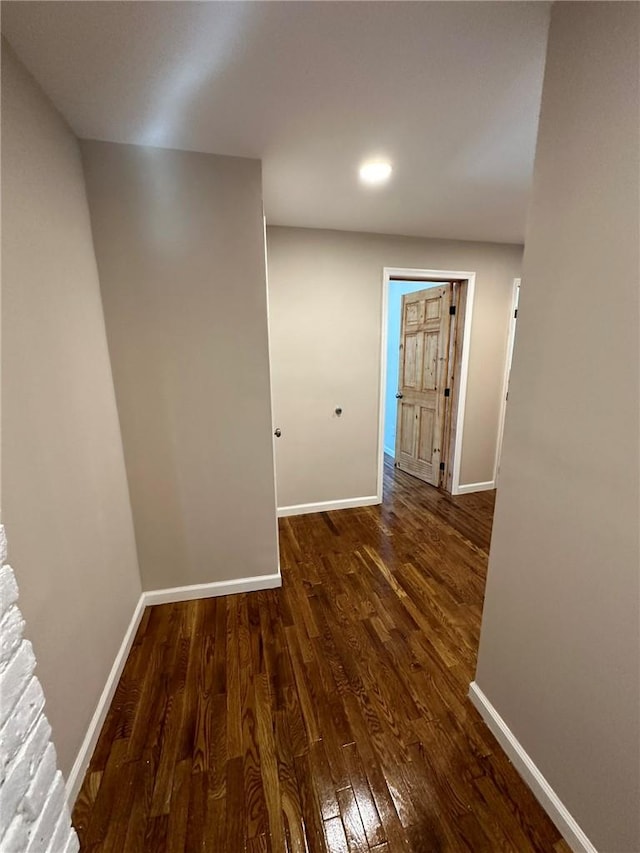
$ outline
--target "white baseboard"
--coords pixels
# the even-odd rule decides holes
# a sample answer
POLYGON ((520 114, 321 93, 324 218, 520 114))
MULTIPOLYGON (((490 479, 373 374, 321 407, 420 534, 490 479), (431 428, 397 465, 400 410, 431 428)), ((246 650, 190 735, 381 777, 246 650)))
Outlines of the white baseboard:
POLYGON ((370 496, 314 503, 296 505, 281 507, 277 508, 277 516, 281 517, 314 513, 352 508, 365 507, 382 503, 380 496, 373 495, 370 496))
POLYGON ((494 480, 490 481, 459 485, 452 494, 459 495, 490 490, 496 489, 496 485, 494 480))
POLYGON ((85 774, 93 753, 108 711, 110 707, 142 617, 145 607, 159 604, 213 597, 280 587, 282 583, 280 570, 275 574, 232 580, 142 592, 103 690, 76 759, 66 782, 66 797, 70 810, 72 810, 83 782, 85 774))
POLYGON ((85 736, 75 761, 66 782, 66 797, 71 811, 81 787, 87 769, 108 711, 112 701, 144 611, 145 606, 143 593, 139 599, 121 645, 119 649, 85 736))
POLYGON ((246 592, 250 592, 280 587, 282 583, 280 571, 273 574, 223 581, 147 591, 142 594, 145 606, 221 596, 246 592))
POLYGON ((503 719, 475 681, 470 684, 469 698, 519 773, 563 836, 574 853, 597 853, 596 849, 582 830, 503 719))

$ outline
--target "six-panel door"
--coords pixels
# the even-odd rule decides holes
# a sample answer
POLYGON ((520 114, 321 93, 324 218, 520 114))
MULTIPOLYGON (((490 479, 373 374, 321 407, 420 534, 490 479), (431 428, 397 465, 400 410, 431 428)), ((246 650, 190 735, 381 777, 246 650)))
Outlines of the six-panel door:
POLYGON ((397 467, 435 486, 439 485, 443 440, 444 414, 444 385, 446 381, 449 338, 449 309, 451 304, 452 284, 446 284, 402 296, 402 318, 395 459, 397 467))

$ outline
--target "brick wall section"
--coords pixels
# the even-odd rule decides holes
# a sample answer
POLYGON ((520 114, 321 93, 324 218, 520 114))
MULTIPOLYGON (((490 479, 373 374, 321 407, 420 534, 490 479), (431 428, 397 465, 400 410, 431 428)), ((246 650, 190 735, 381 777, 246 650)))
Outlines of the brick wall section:
POLYGON ((76 853, 79 848, 77 836, 71 825, 62 776, 57 766, 55 749, 51 741, 51 729, 44 712, 44 694, 34 671, 36 663, 31 643, 23 637, 24 620, 18 606, 18 588, 12 569, 6 563, 6 541, 4 529, 0 524, 0 853, 76 853))

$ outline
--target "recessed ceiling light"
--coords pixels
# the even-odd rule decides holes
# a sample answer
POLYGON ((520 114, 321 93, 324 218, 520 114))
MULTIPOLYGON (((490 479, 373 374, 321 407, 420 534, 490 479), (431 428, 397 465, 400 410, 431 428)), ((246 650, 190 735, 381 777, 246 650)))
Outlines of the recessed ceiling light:
POLYGON ((375 185, 385 183, 390 177, 392 170, 391 164, 388 161, 376 160, 366 162, 360 166, 359 173, 361 181, 365 183, 375 185))

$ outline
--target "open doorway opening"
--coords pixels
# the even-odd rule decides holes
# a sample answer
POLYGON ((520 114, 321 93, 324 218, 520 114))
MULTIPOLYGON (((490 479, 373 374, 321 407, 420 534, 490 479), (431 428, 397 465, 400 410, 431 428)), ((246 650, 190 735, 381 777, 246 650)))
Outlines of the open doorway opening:
POLYGON ((459 494, 460 464, 469 355, 469 346, 475 279, 475 273, 466 271, 419 270, 385 268, 383 282, 383 307, 378 476, 379 495, 382 495, 382 476, 385 453, 393 458, 397 467, 426 482, 454 494, 459 494))
POLYGON ((396 435, 398 423, 398 409, 402 407, 398 402, 398 395, 402 383, 399 369, 401 358, 403 306, 403 297, 411 295, 415 299, 416 295, 428 290, 432 290, 440 286, 440 282, 436 281, 429 282, 425 281, 391 279, 389 283, 388 304, 388 329, 386 358, 387 362, 387 371, 385 387, 384 453, 396 459, 396 435))

